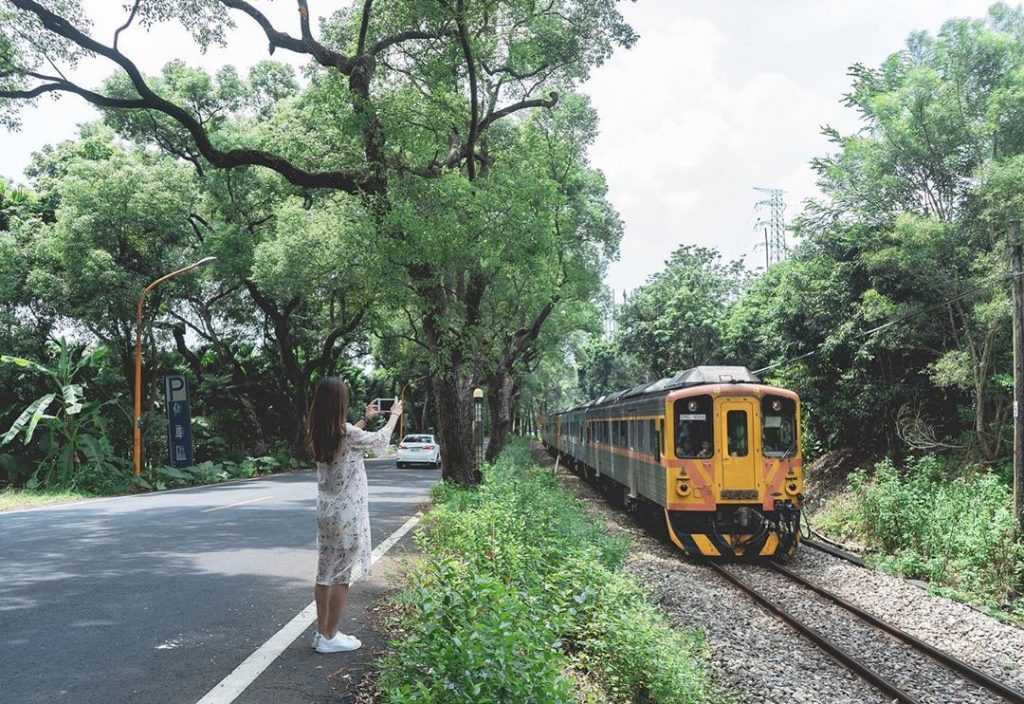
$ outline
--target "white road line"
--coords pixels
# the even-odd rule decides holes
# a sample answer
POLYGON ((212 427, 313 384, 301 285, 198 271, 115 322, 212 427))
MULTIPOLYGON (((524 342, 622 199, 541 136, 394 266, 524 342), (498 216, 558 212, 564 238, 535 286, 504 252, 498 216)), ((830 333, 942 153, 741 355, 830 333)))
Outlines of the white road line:
MULTIPOLYGON (((309 604, 290 621, 255 651, 233 671, 198 701, 197 704, 232 704, 250 684, 255 681, 264 670, 285 651, 290 644, 296 639, 316 620, 316 606, 315 601, 309 604)), ((376 562, 421 520, 422 513, 418 512, 373 550, 371 554, 371 564, 376 562)))
POLYGON ((268 500, 274 497, 271 496, 266 496, 237 502, 230 504, 211 507, 203 510, 200 512, 208 512, 221 510, 268 500))

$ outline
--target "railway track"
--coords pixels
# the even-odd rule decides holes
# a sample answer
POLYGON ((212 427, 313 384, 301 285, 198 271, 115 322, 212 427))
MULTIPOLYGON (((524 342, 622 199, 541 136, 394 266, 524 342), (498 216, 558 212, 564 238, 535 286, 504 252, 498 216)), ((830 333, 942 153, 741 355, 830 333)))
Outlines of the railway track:
MULTIPOLYGON (((718 563, 707 562, 711 568, 770 612, 788 624, 843 665, 864 679, 893 700, 906 704, 923 704, 930 701, 961 701, 951 696, 947 699, 937 699, 933 696, 923 696, 907 691, 910 687, 895 681, 891 675, 886 675, 866 659, 855 655, 850 647, 843 647, 819 628, 814 627, 785 608, 775 599, 756 589, 730 569, 718 563)), ((1019 704, 1024 704, 1024 693, 996 679, 965 662, 928 644, 863 610, 830 591, 807 580, 781 565, 770 563, 765 567, 786 580, 821 597, 826 601, 854 615, 859 623, 884 632, 904 643, 919 655, 924 655, 953 675, 953 683, 963 678, 997 696, 999 700, 1019 704)), ((807 600, 799 600, 801 606, 806 606, 807 600)))
POLYGON ((866 567, 864 561, 852 553, 838 548, 831 545, 806 538, 801 538, 801 545, 806 546, 844 560, 861 567, 866 567))

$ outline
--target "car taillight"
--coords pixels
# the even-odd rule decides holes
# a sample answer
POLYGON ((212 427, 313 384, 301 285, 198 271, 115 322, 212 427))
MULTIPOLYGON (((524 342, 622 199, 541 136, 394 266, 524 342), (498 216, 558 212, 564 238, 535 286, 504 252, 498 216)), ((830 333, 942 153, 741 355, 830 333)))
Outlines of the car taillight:
POLYGON ((434 446, 432 445, 425 445, 424 444, 423 449, 428 450, 434 449, 434 446))
POLYGON ((399 447, 399 449, 408 449, 407 445, 405 444, 400 444, 399 447))

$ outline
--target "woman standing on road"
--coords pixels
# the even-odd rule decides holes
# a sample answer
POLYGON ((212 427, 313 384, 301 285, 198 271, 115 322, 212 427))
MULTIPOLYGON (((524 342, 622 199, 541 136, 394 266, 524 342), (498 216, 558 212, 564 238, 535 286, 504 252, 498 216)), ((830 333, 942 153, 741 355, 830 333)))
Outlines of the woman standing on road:
MULTIPOLYGON (((382 450, 387 446, 403 407, 400 400, 393 405, 388 423, 377 432, 368 432, 358 426, 346 423, 349 395, 346 383, 338 377, 325 377, 317 386, 307 422, 307 440, 316 462, 318 476, 317 531, 318 566, 315 589, 317 613, 317 631, 312 641, 316 652, 325 653, 355 650, 362 645, 358 638, 337 631, 350 584, 368 572, 371 558, 371 540, 368 507, 368 489, 363 453, 366 449, 382 450)), ((378 414, 372 407, 367 407, 366 422, 378 414)))

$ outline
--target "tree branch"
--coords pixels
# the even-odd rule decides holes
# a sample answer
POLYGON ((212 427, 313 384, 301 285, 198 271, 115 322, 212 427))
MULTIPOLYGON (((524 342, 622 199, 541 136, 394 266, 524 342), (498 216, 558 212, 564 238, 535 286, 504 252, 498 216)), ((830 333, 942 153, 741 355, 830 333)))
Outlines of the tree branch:
POLYGON ((276 48, 282 48, 297 53, 310 55, 322 66, 335 68, 346 75, 351 72, 353 62, 351 58, 325 47, 314 39, 309 29, 308 8, 305 0, 298 1, 302 39, 277 30, 265 15, 248 2, 241 0, 220 0, 225 6, 243 12, 261 26, 269 42, 269 53, 273 54, 276 48))
POLYGON ((559 97, 558 92, 552 91, 549 95, 548 99, 538 99, 524 100, 507 106, 486 116, 481 122, 479 128, 479 132, 483 131, 498 120, 521 110, 538 107, 552 108, 557 104, 559 97))
POLYGON ((364 53, 365 45, 367 36, 370 17, 372 9, 373 0, 365 0, 361 20, 357 49, 357 54, 360 55, 364 53))
POLYGON ((30 89, 18 90, 0 91, 0 98, 23 99, 31 99, 47 93, 58 92, 67 92, 79 95, 97 106, 114 109, 137 109, 146 107, 145 101, 138 99, 124 99, 105 96, 86 89, 66 81, 60 79, 38 85, 30 89))
POLYGON ((465 147, 465 151, 468 156, 467 165, 468 179, 473 180, 476 175, 476 167, 474 155, 476 139, 479 127, 478 122, 479 109, 478 100, 478 90, 475 63, 469 42, 468 33, 465 21, 465 5, 464 0, 457 0, 455 17, 458 30, 459 42, 466 62, 470 92, 470 112, 469 131, 465 147))
POLYGON ((117 51, 118 45, 119 35, 131 25, 135 17, 141 3, 141 0, 135 0, 130 13, 125 23, 116 30, 113 39, 113 48, 117 51))
MULTIPOLYGON (((182 125, 190 134, 200 152, 210 163, 219 168, 228 169, 243 166, 261 166, 277 172, 294 185, 315 188, 331 188, 350 193, 374 192, 380 188, 380 179, 357 172, 340 171, 312 172, 300 168, 280 156, 254 149, 235 149, 224 151, 215 147, 201 124, 187 111, 157 95, 147 84, 137 66, 120 52, 96 41, 61 17, 50 11, 34 0, 9 0, 15 7, 34 13, 47 29, 70 40, 83 48, 105 57, 117 64, 126 72, 141 100, 111 104, 109 99, 76 86, 71 90, 73 84, 40 86, 34 91, 13 91, 0 95, 0 97, 28 98, 56 90, 70 90, 103 107, 127 108, 148 108, 164 113, 182 125), (97 96, 105 102, 96 102, 97 96)), ((222 2, 249 5, 238 0, 222 0, 222 2)))
POLYGON ((454 36, 456 33, 450 30, 444 29, 437 32, 432 32, 420 30, 407 30, 384 38, 374 43, 366 53, 372 55, 376 55, 394 45, 414 40, 423 40, 438 39, 450 36, 454 36))

